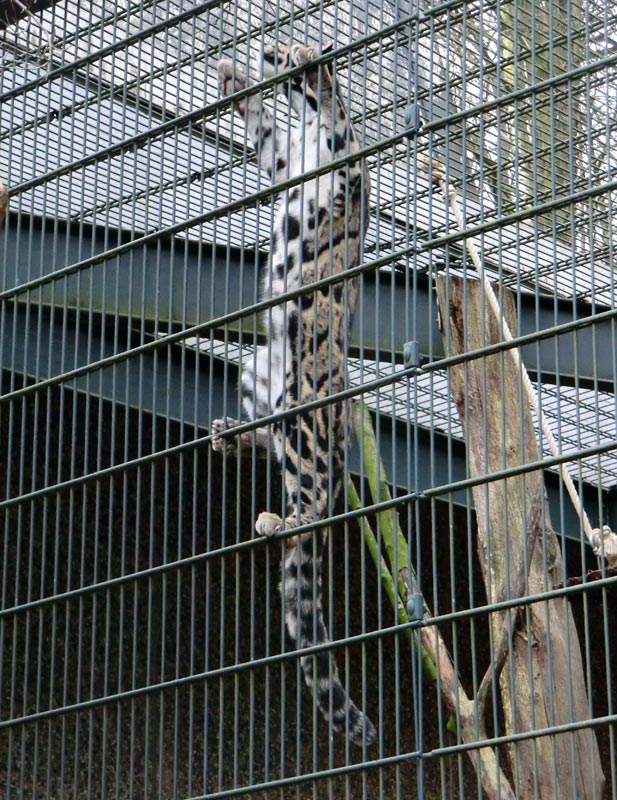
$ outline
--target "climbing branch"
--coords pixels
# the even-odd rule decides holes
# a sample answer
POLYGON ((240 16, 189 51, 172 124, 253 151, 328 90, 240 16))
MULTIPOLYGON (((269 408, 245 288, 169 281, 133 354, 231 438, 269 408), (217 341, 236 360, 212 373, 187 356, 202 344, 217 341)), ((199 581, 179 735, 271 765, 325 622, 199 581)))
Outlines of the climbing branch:
POLYGON ((0 30, 4 29, 24 18, 40 12, 49 7, 53 6, 59 0, 0 0, 0 30))
MULTIPOLYGON (((477 748, 468 750, 468 755, 480 779, 486 797, 490 800, 514 800, 514 794, 506 777, 501 768, 494 748, 482 745, 482 739, 486 738, 484 719, 485 709, 475 700, 469 698, 456 673, 448 650, 428 608, 424 604, 424 613, 416 630, 405 629, 410 640, 413 635, 422 647, 423 668, 425 675, 436 682, 444 702, 458 723, 454 723, 454 730, 465 744, 478 744, 477 748)), ((377 538, 365 518, 360 518, 360 524, 367 547, 381 576, 382 584, 400 622, 408 622, 406 603, 409 593, 417 588, 416 577, 407 555, 407 542, 401 529, 395 509, 388 509, 379 513, 381 538, 390 566, 381 554, 377 538)), ((377 444, 369 411, 358 402, 354 408, 354 420, 356 435, 362 450, 366 475, 374 502, 392 500, 384 468, 378 455, 377 444)), ((349 498, 352 508, 361 509, 361 503, 353 483, 349 481, 349 498)))

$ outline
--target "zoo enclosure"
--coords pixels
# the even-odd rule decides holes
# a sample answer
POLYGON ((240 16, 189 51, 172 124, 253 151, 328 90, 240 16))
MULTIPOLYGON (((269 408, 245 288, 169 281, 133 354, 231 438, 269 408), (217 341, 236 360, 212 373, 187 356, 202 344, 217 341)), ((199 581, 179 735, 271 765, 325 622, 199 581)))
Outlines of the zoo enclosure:
MULTIPOLYGON (((476 687, 489 661, 487 619, 499 606, 487 600, 475 554, 475 520, 462 426, 454 404, 434 294, 436 275, 476 277, 451 213, 432 183, 431 163, 444 164, 489 277, 514 292, 523 356, 594 525, 616 525, 616 356, 614 255, 615 203, 615 16, 607 3, 515 3, 206 3, 60 4, 6 29, 2 43, 0 168, 11 197, 2 238, 1 398, 3 557, 0 676, 1 780, 6 797, 208 797, 287 793, 303 796, 403 796, 411 785, 418 796, 478 796, 480 783, 458 734, 446 729, 449 713, 434 685, 420 676, 421 654, 388 601, 345 497, 325 555, 330 631, 339 668, 375 718, 381 735, 376 749, 362 754, 329 737, 302 685, 298 659, 282 631, 277 590, 279 547, 252 538, 253 518, 279 490, 276 472, 211 454, 207 427, 215 416, 238 416, 237 366, 253 353, 259 270, 269 246, 273 194, 243 145, 243 130, 217 92, 216 62, 223 54, 247 65, 249 41, 328 42, 372 178, 371 213, 360 280, 360 301, 349 343, 349 389, 372 413, 379 448, 418 582, 466 687, 476 687), (419 356, 411 367, 403 348, 412 341, 419 356)), ((610 615, 614 576, 572 587, 567 582, 596 564, 552 462, 545 475, 551 518, 565 556, 561 581, 575 611, 589 703, 585 724, 595 729, 607 784, 615 784, 610 615)), ((365 456, 356 444, 348 463, 363 505, 379 505, 366 486, 365 456)), ((496 711, 494 735, 506 744, 496 711)), ((369 517, 379 537, 382 522, 369 517)))

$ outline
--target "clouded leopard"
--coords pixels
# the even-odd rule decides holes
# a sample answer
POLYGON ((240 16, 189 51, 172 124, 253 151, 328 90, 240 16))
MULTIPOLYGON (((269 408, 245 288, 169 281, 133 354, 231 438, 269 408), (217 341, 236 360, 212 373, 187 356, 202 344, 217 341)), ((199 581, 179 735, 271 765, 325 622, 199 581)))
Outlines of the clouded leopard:
MULTIPOLYGON (((244 409, 252 420, 332 395, 345 387, 345 338, 354 312, 357 290, 354 280, 322 288, 272 307, 263 316, 268 343, 258 348, 254 359, 243 367, 241 386, 244 409)), ((368 216, 369 178, 360 159, 285 191, 279 202, 272 231, 272 247, 261 290, 264 298, 274 297, 358 264, 368 216)), ((299 119, 299 124, 284 131, 277 127, 274 116, 257 95, 250 95, 233 104, 243 120, 263 170, 277 183, 360 149, 329 67, 310 64, 318 54, 313 48, 295 44, 290 47, 265 46, 261 57, 264 78, 290 68, 306 66, 301 73, 278 84, 299 119)), ((339 402, 299 412, 267 427, 233 438, 216 435, 238 423, 232 419, 212 421, 214 450, 272 445, 283 471, 287 509, 284 521, 274 513, 262 512, 254 524, 258 534, 267 536, 326 517, 342 484, 344 451, 348 432, 345 404, 339 402)), ((322 611, 321 553, 327 532, 324 527, 287 539, 281 582, 287 629, 300 648, 329 642, 322 611)), ((336 731, 347 731, 355 744, 370 744, 376 736, 374 725, 348 697, 327 650, 301 660, 306 683, 315 689, 317 705, 336 731)), ((225 97, 250 85, 242 71, 229 59, 219 61, 219 89, 225 97)))

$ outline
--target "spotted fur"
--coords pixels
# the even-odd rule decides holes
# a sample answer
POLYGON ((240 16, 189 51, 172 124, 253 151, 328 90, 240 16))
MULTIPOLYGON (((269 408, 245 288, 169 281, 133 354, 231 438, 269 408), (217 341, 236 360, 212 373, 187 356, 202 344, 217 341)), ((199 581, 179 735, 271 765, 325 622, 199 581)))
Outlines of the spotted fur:
MULTIPOLYGON (((268 342, 242 371, 243 406, 250 419, 255 419, 338 393, 345 385, 345 338, 356 304, 357 286, 353 280, 314 291, 271 308, 263 316, 268 342)), ((276 213, 269 264, 263 280, 263 297, 273 297, 357 265, 366 223, 370 187, 363 163, 359 160, 285 191, 276 213)), ((242 117, 262 168, 276 183, 358 150, 357 140, 328 67, 310 64, 317 54, 313 48, 294 45, 265 48, 261 58, 264 78, 294 67, 305 66, 301 74, 285 79, 278 86, 301 121, 297 128, 282 131, 259 96, 251 95, 234 104, 242 117)), ((288 514, 284 520, 272 512, 262 512, 255 523, 257 534, 268 536, 326 517, 332 508, 344 475, 343 460, 348 431, 346 407, 340 402, 301 412, 267 428, 233 438, 214 436, 213 448, 220 451, 251 446, 272 447, 283 470, 288 514)), ((288 633, 300 648, 329 642, 322 609, 321 555, 327 530, 322 528, 288 538, 281 582, 288 633)), ((317 705, 336 731, 348 731, 350 739, 358 745, 369 744, 376 738, 373 724, 348 697, 330 653, 323 650, 301 660, 307 685, 314 687, 317 705)), ((248 86, 244 73, 227 59, 219 63, 220 93, 229 95, 248 86)), ((239 424, 232 419, 212 421, 214 434, 239 424)))

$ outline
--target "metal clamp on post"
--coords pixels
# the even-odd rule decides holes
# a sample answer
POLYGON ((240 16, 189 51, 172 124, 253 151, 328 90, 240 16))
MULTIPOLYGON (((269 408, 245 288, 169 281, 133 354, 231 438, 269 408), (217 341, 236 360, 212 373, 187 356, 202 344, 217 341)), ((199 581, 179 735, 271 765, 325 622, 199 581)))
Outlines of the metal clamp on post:
POLYGON ((403 350, 403 354, 404 366, 408 368, 413 367, 420 367, 420 357, 418 341, 412 340, 405 343, 403 350))
POLYGON ((421 621, 424 615, 424 601, 423 594, 419 592, 409 593, 407 600, 407 614, 410 622, 421 621))
POLYGON ((407 135, 409 138, 417 134, 422 127, 423 124, 418 104, 412 103, 405 109, 404 116, 404 122, 407 129, 407 135))

